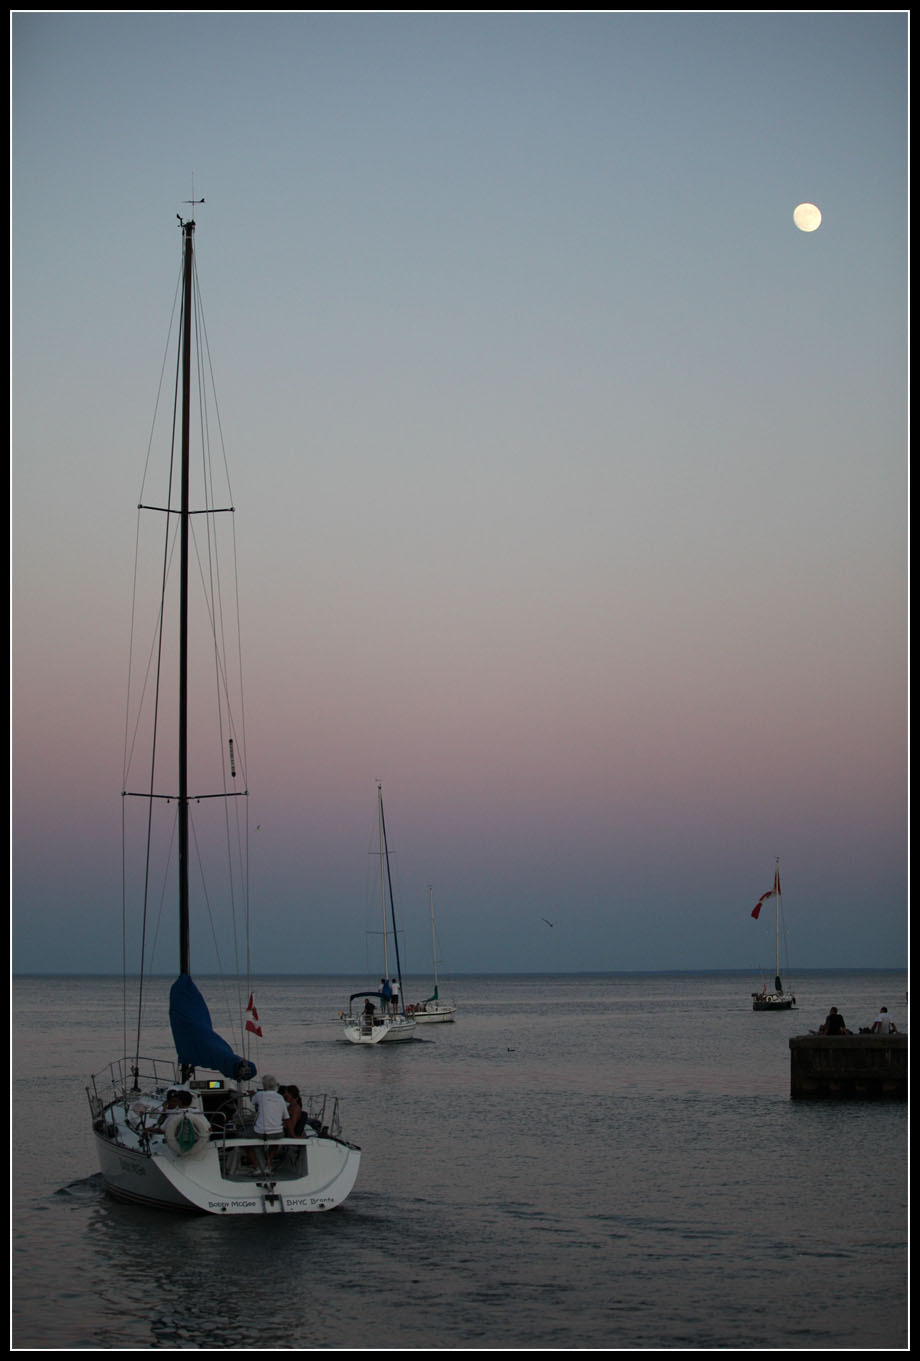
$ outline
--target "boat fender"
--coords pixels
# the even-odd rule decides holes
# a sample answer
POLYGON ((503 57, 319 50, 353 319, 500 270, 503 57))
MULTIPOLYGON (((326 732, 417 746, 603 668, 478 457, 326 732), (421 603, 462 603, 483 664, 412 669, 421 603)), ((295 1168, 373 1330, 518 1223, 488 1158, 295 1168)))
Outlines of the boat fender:
POLYGON ((186 1156, 196 1150, 203 1142, 207 1143, 210 1133, 210 1126, 204 1117, 194 1112, 186 1112, 177 1119, 170 1122, 165 1131, 167 1145, 179 1156, 186 1156))

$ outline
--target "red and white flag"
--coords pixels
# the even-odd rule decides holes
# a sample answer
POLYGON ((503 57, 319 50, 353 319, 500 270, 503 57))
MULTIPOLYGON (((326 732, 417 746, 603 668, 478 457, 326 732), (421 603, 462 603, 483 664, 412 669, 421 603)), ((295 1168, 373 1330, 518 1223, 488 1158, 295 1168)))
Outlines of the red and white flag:
POLYGON ((774 896, 780 896, 781 892, 779 871, 778 864, 775 871, 774 884, 772 889, 762 895, 757 902, 751 914, 755 920, 759 917, 762 904, 768 899, 774 896))
POLYGON ((262 1031, 259 1022, 258 1014, 254 1004, 254 995, 250 994, 249 1001, 246 1010, 250 1014, 245 1024, 245 1030, 262 1038, 262 1031))

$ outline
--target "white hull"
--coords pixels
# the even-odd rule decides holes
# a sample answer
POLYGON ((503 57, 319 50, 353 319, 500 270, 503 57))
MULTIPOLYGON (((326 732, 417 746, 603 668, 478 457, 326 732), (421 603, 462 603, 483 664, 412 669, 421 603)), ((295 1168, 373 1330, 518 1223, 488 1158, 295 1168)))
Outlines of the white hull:
POLYGON ((429 1024, 451 1022, 455 1020, 456 1007, 450 1003, 431 1003, 426 1006, 422 1006, 412 1012, 412 1019, 418 1024, 429 1024))
POLYGON ((121 1141, 122 1129, 113 1138, 96 1132, 96 1142, 101 1170, 107 1189, 118 1198, 161 1208, 220 1214, 250 1214, 319 1212, 337 1207, 353 1189, 361 1156, 356 1148, 338 1140, 319 1137, 302 1140, 285 1139, 266 1145, 262 1140, 209 1142, 201 1153, 177 1154, 160 1139, 161 1148, 152 1139, 150 1152, 121 1141), (266 1146, 275 1152, 275 1167, 260 1174, 250 1170, 244 1149, 254 1146, 257 1158, 263 1158, 266 1146), (303 1165, 305 1175, 285 1175, 284 1165, 292 1155, 303 1165))
POLYGON ((795 998, 792 994, 780 993, 763 993, 753 994, 753 1010, 757 1011, 780 1010, 787 1010, 795 1008, 795 998))
POLYGON ((414 1018, 399 1015, 395 1017, 376 1017, 366 1021, 363 1016, 346 1017, 344 1027, 345 1038, 352 1044, 365 1045, 373 1045, 411 1040, 414 1036, 416 1025, 414 1018))
POLYGON ((360 1150, 329 1132, 267 1141, 242 1128, 217 1132, 212 1119, 210 1137, 206 1132, 191 1151, 183 1153, 153 1128, 151 1109, 163 1098, 166 1088, 134 1090, 103 1105, 94 1092, 90 1095, 97 1155, 107 1190, 120 1199, 160 1208, 230 1215, 321 1212, 339 1206, 352 1190, 359 1170, 360 1150))
MULTIPOLYGON (((170 1150, 148 1154, 96 1135, 101 1170, 107 1189, 118 1198, 159 1208, 222 1214, 250 1214, 319 1212, 337 1207, 352 1190, 358 1171, 359 1152, 351 1146, 320 1138, 308 1142, 309 1175, 288 1180, 266 1172, 261 1179, 237 1183, 224 1178, 216 1146, 199 1156, 182 1159, 170 1150)), ((285 1140, 276 1147, 300 1141, 285 1140)))

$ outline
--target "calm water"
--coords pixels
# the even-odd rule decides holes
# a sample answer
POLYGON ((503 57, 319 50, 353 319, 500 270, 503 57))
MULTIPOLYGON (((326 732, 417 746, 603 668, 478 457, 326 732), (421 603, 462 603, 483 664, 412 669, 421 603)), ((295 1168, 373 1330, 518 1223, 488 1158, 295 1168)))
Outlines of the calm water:
MULTIPOLYGON (((359 979, 265 979, 255 989, 265 1037, 260 1067, 307 1090, 334 1090, 342 1097, 345 1133, 364 1150, 358 1186, 343 1208, 328 1215, 254 1221, 177 1216, 119 1205, 104 1194, 95 1163, 83 1083, 121 1051, 121 983, 110 979, 21 978, 14 984, 14 1344, 21 1348, 737 1348, 903 1348, 907 1342, 906 1235, 907 1106, 790 1103, 788 1037, 818 1026, 832 1003, 853 1029, 869 1023, 884 1002, 902 1030, 906 1025, 904 973, 797 974, 798 1012, 754 1015, 749 995, 760 979, 722 974, 462 978, 451 988, 459 1007, 456 1025, 430 1027, 414 1042, 370 1051, 346 1045, 333 1018, 359 979)), ((170 1050, 149 1031, 144 1053, 170 1050)))

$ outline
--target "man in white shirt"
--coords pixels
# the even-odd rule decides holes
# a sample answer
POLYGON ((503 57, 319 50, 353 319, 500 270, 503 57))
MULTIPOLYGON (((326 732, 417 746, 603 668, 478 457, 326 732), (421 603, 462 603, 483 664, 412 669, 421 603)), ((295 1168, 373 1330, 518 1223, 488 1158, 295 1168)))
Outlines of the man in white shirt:
MULTIPOLYGON (((289 1115, 287 1103, 278 1091, 277 1078, 266 1074, 263 1078, 263 1089, 250 1094, 256 1113, 254 1132, 266 1141, 280 1139, 284 1132, 284 1121, 289 1115)), ((273 1160, 273 1150, 266 1150, 267 1166, 270 1167, 273 1160)), ((250 1161, 254 1163, 254 1150, 249 1149, 250 1161)))
POLYGON ((883 1035, 887 1035, 891 1033, 896 1033, 897 1029, 894 1023, 889 1019, 887 1007, 882 1006, 879 1013, 872 1025, 872 1033, 883 1035))

